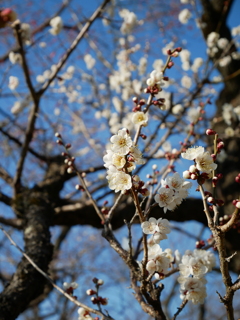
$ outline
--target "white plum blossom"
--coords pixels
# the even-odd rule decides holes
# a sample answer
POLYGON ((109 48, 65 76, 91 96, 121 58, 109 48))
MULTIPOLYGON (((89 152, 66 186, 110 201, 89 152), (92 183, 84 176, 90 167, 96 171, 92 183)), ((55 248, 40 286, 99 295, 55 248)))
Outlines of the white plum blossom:
POLYGON ((50 20, 50 23, 51 29, 49 29, 49 31, 53 36, 58 35, 61 31, 63 27, 63 23, 61 17, 59 16, 58 16, 54 17, 54 18, 50 20))
POLYGON ((120 17, 124 20, 122 25, 120 31, 124 34, 130 33, 132 30, 137 24, 138 23, 137 18, 134 12, 130 12, 130 11, 126 9, 122 9, 119 13, 120 17))
POLYGON ((91 70, 94 66, 96 62, 96 61, 90 54, 86 54, 84 57, 84 62, 86 63, 87 69, 91 70))
POLYGON ((217 42, 217 46, 221 49, 225 49, 227 46, 229 42, 228 39, 224 38, 220 38, 217 42))
POLYGON ((185 299, 190 301, 194 304, 202 304, 207 295, 206 294, 206 288, 205 286, 206 282, 205 278, 189 278, 179 277, 177 281, 181 284, 180 289, 180 293, 181 291, 180 297, 181 299, 185 299))
POLYGON ((159 189, 157 194, 154 197, 155 200, 161 208, 162 206, 165 214, 167 210, 173 211, 176 207, 176 204, 174 200, 174 192, 172 189, 163 187, 159 189))
POLYGON ((79 314, 78 320, 94 320, 94 318, 92 318, 87 310, 81 307, 78 309, 78 316, 79 314))
POLYGON ((172 113, 176 115, 181 114, 182 113, 184 109, 182 105, 180 104, 175 105, 172 109, 172 113))
POLYGON ((204 147, 200 146, 198 147, 194 147, 188 148, 185 152, 181 153, 181 155, 183 159, 192 160, 196 159, 198 155, 202 154, 203 152, 204 154, 204 147))
POLYGON ((14 76, 10 76, 9 78, 9 82, 8 86, 10 90, 14 90, 18 87, 19 83, 19 82, 18 78, 14 76))
POLYGON ((141 111, 137 111, 139 112, 134 112, 132 118, 132 120, 133 124, 138 125, 147 126, 148 120, 148 115, 145 113, 141 111))
POLYGON ((198 73, 198 69, 203 65, 203 59, 200 57, 196 58, 195 58, 193 63, 191 67, 191 70, 196 73, 197 71, 198 73))
POLYGON ((238 36, 236 35, 240 35, 240 25, 236 27, 234 27, 232 28, 231 33, 233 37, 238 36))
POLYGON ((184 9, 180 12, 178 17, 179 21, 183 24, 186 24, 191 17, 192 15, 190 11, 186 8, 187 9, 184 9))
POLYGON ((186 75, 182 77, 181 82, 182 87, 187 88, 185 89, 190 89, 190 88, 192 85, 192 80, 188 75, 187 77, 186 75))
POLYGON ((208 34, 207 40, 207 44, 209 48, 210 48, 214 47, 217 43, 219 39, 220 35, 219 34, 215 32, 210 32, 212 33, 208 34))
POLYGON ((206 173, 210 173, 211 171, 216 169, 218 164, 214 163, 213 159, 208 151, 202 154, 198 155, 195 160, 196 162, 196 166, 198 170, 206 173))
POLYGON ((191 255, 189 255, 185 254, 182 258, 182 260, 180 264, 179 265, 179 271, 182 276, 187 277, 191 275, 195 277, 201 277, 208 272, 208 268, 203 264, 201 260, 191 255))
POLYGON ((167 271, 170 265, 170 261, 168 257, 167 258, 167 253, 163 252, 161 248, 158 244, 155 244, 149 247, 148 248, 148 258, 149 260, 146 266, 146 268, 150 274, 157 272, 161 274, 165 274, 167 271))
POLYGON ((117 171, 117 172, 110 174, 112 173, 108 172, 109 173, 108 177, 109 183, 109 187, 111 190, 115 190, 115 192, 128 190, 131 189, 132 185, 132 183, 131 176, 121 171, 117 171))
POLYGON ((130 150, 130 148, 132 145, 132 140, 128 133, 126 129, 121 129, 123 130, 119 130, 117 135, 112 136, 110 140, 112 143, 112 151, 116 153, 118 153, 122 155, 126 155, 130 150))
POLYGON ((234 111, 234 109, 232 105, 227 103, 225 103, 222 107, 222 116, 225 122, 229 125, 233 124, 232 123, 232 121, 237 119, 236 114, 234 111))
POLYGON ((14 53, 12 50, 9 54, 9 59, 12 64, 21 64, 22 62, 22 58, 21 54, 17 53, 14 53))
POLYGON ((156 85, 161 91, 161 86, 165 85, 164 84, 163 77, 163 73, 155 70, 153 70, 150 75, 150 79, 149 77, 146 82, 149 87, 152 87, 156 85))
POLYGON ((146 57, 142 57, 141 59, 140 57, 138 69, 139 75, 143 75, 146 71, 147 63, 147 59, 146 57))
POLYGON ((196 107, 198 108, 190 108, 187 113, 187 117, 190 122, 192 123, 196 123, 198 120, 201 114, 201 107, 196 107))
POLYGON ((142 154, 140 150, 135 146, 131 146, 133 147, 130 147, 130 152, 129 150, 130 155, 133 159, 136 164, 141 165, 146 163, 146 160, 142 158, 142 154))
POLYGON ((192 148, 188 148, 185 153, 181 153, 181 155, 184 159, 191 160, 195 160, 196 164, 196 168, 200 171, 207 173, 209 173, 217 168, 217 164, 215 163, 214 163, 213 159, 208 151, 205 152, 203 147, 194 147, 192 148))
POLYGON ((167 239, 167 234, 171 231, 169 227, 169 220, 160 218, 157 220, 153 217, 149 219, 149 220, 142 223, 141 226, 143 230, 143 233, 147 234, 151 234, 153 235, 152 239, 154 243, 160 243, 158 242, 164 239, 167 239))
POLYGON ((228 65, 231 61, 231 57, 232 56, 228 55, 226 56, 221 59, 220 58, 219 65, 220 67, 224 67, 228 65))

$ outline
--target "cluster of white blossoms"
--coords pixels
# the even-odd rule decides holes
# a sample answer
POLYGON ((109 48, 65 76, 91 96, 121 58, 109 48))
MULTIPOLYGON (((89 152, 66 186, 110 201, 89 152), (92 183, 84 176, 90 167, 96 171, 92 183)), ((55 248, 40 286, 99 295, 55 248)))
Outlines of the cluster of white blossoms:
POLYGON ((119 12, 120 17, 124 19, 124 20, 121 27, 120 31, 124 34, 130 33, 132 30, 137 24, 138 23, 137 18, 134 12, 130 12, 128 9, 124 9, 119 12))
POLYGON ((150 78, 148 78, 146 82, 149 87, 154 87, 154 86, 158 88, 160 92, 163 89, 160 87, 164 86, 163 73, 155 70, 153 70, 150 74, 150 78))
POLYGON ((177 206, 181 204, 182 200, 186 198, 188 195, 188 190, 192 185, 192 183, 187 181, 184 179, 180 177, 179 173, 175 172, 173 176, 169 177, 166 178, 166 180, 162 180, 161 183, 161 187, 158 191, 154 198, 157 203, 158 203, 161 208, 162 206, 165 214, 167 210, 173 211, 177 206))
POLYGON ((132 72, 137 71, 137 66, 132 62, 131 55, 138 51, 140 48, 139 44, 130 48, 122 50, 116 55, 118 70, 113 70, 112 74, 109 77, 110 88, 120 94, 121 92, 121 99, 126 102, 130 97, 134 95, 140 95, 141 91, 142 82, 136 79, 132 80, 132 72))
POLYGON ((155 278, 159 279, 166 274, 171 265, 171 264, 180 262, 180 258, 178 250, 176 250, 173 256, 172 250, 168 248, 163 251, 158 243, 162 240, 167 239, 167 236, 170 232, 170 225, 168 220, 160 218, 157 220, 153 217, 146 221, 141 224, 143 233, 153 235, 148 240, 148 261, 146 267, 147 271, 151 274, 155 274, 155 278))
POLYGON ((156 219, 152 217, 147 221, 143 222, 141 225, 144 234, 152 234, 152 236, 149 241, 151 244, 152 240, 155 244, 160 242, 161 240, 166 239, 167 239, 167 234, 170 233, 169 221, 166 219, 159 218, 157 221, 156 219))
POLYGON ((140 165, 145 163, 145 159, 142 159, 142 154, 137 147, 133 145, 133 142, 129 134, 127 129, 123 129, 119 130, 117 135, 113 135, 110 140, 112 144, 111 149, 107 150, 107 155, 104 156, 103 159, 105 163, 104 166, 108 169, 107 173, 107 177, 109 184, 109 188, 116 191, 115 192, 128 190, 132 188, 133 182, 131 175, 128 174, 136 168, 136 164, 140 165))
POLYGON ((51 29, 49 29, 49 31, 53 36, 58 35, 61 31, 63 27, 63 23, 61 17, 59 16, 58 16, 54 17, 54 18, 50 20, 50 23, 51 29))
POLYGON ((193 160, 195 161, 195 165, 190 166, 189 171, 186 171, 183 173, 185 178, 191 178, 192 174, 195 175, 195 174, 198 170, 202 172, 202 173, 206 173, 208 174, 210 173, 217 168, 217 164, 215 163, 214 162, 209 152, 204 150, 204 147, 200 146, 201 147, 194 147, 188 148, 185 152, 181 153, 182 158, 189 160, 193 160))
POLYGON ((181 299, 186 299, 192 301, 193 304, 203 303, 206 296, 206 289, 205 285, 207 281, 204 277, 206 273, 211 271, 215 264, 216 263, 214 254, 208 251, 203 250, 199 249, 196 249, 192 252, 189 250, 185 252, 179 265, 180 278, 179 276, 178 280, 180 284, 181 299))

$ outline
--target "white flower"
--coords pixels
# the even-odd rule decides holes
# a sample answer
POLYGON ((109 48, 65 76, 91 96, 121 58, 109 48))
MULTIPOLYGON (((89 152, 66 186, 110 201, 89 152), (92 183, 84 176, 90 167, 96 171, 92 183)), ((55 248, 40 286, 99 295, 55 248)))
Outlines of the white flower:
POLYGON ((129 152, 131 156, 136 164, 141 165, 146 163, 146 160, 142 158, 142 154, 140 150, 139 151, 138 147, 134 146, 132 147, 130 147, 130 151, 129 152))
POLYGON ((81 307, 78 309, 78 316, 79 314, 78 320, 92 320, 95 318, 92 318, 87 310, 81 307))
POLYGON ((185 254, 182 258, 182 260, 180 264, 179 265, 179 271, 182 276, 187 277, 191 275, 195 277, 201 277, 206 273, 208 272, 208 268, 203 264, 201 260, 191 255, 185 254))
POLYGON ((195 58, 193 63, 191 69, 193 72, 197 72, 199 68, 203 65, 203 59, 199 57, 197 58, 195 58))
POLYGON ((203 278, 188 278, 180 277, 179 276, 178 281, 181 285, 181 296, 180 294, 181 299, 186 299, 192 301, 193 304, 203 303, 205 298, 206 298, 206 290, 205 286, 206 280, 203 278))
POLYGON ((201 145, 200 147, 194 147, 188 148, 185 152, 181 153, 182 158, 189 160, 193 160, 196 159, 197 156, 204 153, 204 149, 201 145))
POLYGON ((225 49, 227 46, 229 42, 228 39, 224 38, 220 38, 217 42, 218 47, 221 49, 225 49))
POLYGON ((143 112, 139 111, 138 112, 134 112, 132 118, 132 122, 136 125, 138 125, 147 126, 148 118, 147 114, 143 112))
POLYGON ((191 12, 187 9, 183 9, 179 14, 178 18, 179 20, 182 24, 186 24, 191 17, 192 16, 191 12))
POLYGON ((216 264, 216 259, 213 253, 212 252, 200 249, 195 249, 193 252, 193 256, 200 260, 202 264, 206 266, 208 270, 207 269, 207 273, 208 271, 209 273, 216 264))
POLYGON ((9 54, 9 59, 12 64, 21 64, 22 62, 22 58, 20 54, 19 53, 15 53, 11 51, 9 54))
POLYGON ((165 274, 166 273, 168 268, 169 268, 170 262, 169 258, 167 257, 167 253, 163 252, 162 251, 162 250, 158 244, 151 245, 153 246, 148 247, 148 258, 150 259, 147 264, 146 267, 149 273, 153 274, 151 273, 157 272, 161 274, 165 274))
POLYGON ((211 48, 215 46, 216 45, 219 38, 219 34, 215 32, 210 32, 212 33, 208 34, 207 40, 207 44, 209 48, 211 48))
POLYGON ((21 34, 23 42, 28 45, 32 42, 30 40, 31 38, 31 29, 30 25, 26 23, 22 23, 21 26, 21 34))
POLYGON ((191 53, 190 52, 189 50, 185 49, 183 49, 179 54, 180 58, 182 63, 187 62, 189 62, 191 53))
POLYGON ((84 62, 86 63, 87 69, 91 70, 94 66, 96 62, 96 61, 90 54, 86 54, 84 57, 84 62))
POLYGON ((124 9, 119 12, 120 17, 124 19, 124 21, 121 27, 120 31, 124 34, 130 33, 135 26, 136 26, 137 22, 137 18, 134 12, 130 12, 129 10, 125 9, 124 9))
POLYGON ((165 188, 163 187, 158 190, 158 194, 156 194, 154 198, 157 203, 158 203, 160 207, 164 207, 164 212, 166 213, 167 210, 171 210, 170 211, 175 209, 176 205, 174 201, 173 194, 174 196, 174 192, 172 189, 168 188, 165 188))
POLYGON ((115 174, 110 177, 109 184, 109 188, 113 190, 115 190, 115 192, 129 190, 132 186, 132 182, 131 177, 130 175, 120 171, 117 171, 115 174))
POLYGON ((235 36, 240 35, 240 24, 239 26, 232 28, 231 32, 232 36, 235 36))
POLYGON ((110 165, 114 165, 117 169, 123 168, 126 163, 126 161, 125 157, 116 153, 115 152, 114 154, 112 150, 107 150, 107 155, 104 156, 103 159, 105 163, 104 166, 107 168, 109 168, 110 165))
POLYGON ((196 164, 196 166, 198 170, 206 173, 210 173, 211 171, 216 169, 217 168, 217 164, 213 162, 213 159, 208 151, 199 155, 195 158, 196 164))
POLYGON ((219 66, 222 67, 224 67, 228 65, 231 61, 231 57, 232 56, 228 55, 224 57, 219 61, 219 66))
POLYGON ((58 16, 54 17, 54 18, 50 20, 50 25, 52 28, 48 30, 50 31, 49 32, 53 35, 58 35, 61 31, 63 27, 63 23, 61 17, 59 16, 58 16))
POLYGON ((150 218, 149 221, 146 221, 141 224, 142 230, 143 228, 143 233, 148 234, 153 234, 153 239, 154 243, 157 243, 162 240, 167 238, 166 234, 170 233, 169 222, 167 219, 158 218, 160 219, 156 220, 155 218, 150 218))
POLYGON ((11 76, 9 77, 9 81, 8 88, 9 86, 10 90, 14 90, 18 87, 19 83, 19 81, 17 77, 11 76))
POLYGON ((184 109, 182 105, 180 104, 175 105, 172 109, 172 113, 176 115, 182 113, 184 109))
POLYGON ((67 283, 69 282, 64 282, 63 285, 64 290, 66 290, 70 288, 74 289, 78 288, 78 284, 75 282, 67 283))
POLYGON ((118 134, 111 137, 110 140, 113 144, 112 146, 112 150, 114 153, 118 153, 121 155, 125 155, 129 152, 130 148, 132 145, 132 140, 128 133, 127 133, 126 129, 123 129, 118 131, 118 134))
POLYGON ((146 82, 149 87, 153 87, 153 86, 157 85, 160 90, 161 87, 159 86, 164 85, 163 78, 163 73, 161 72, 159 72, 155 70, 153 70, 150 75, 150 79, 149 77, 146 82))
POLYGON ((201 108, 199 107, 195 108, 190 108, 188 111, 187 116, 188 120, 192 123, 196 123, 196 120, 197 122, 200 116, 200 114, 201 108))
POLYGON ((185 76, 182 77, 181 81, 181 85, 185 88, 189 89, 192 85, 192 79, 189 77, 185 75, 185 76))

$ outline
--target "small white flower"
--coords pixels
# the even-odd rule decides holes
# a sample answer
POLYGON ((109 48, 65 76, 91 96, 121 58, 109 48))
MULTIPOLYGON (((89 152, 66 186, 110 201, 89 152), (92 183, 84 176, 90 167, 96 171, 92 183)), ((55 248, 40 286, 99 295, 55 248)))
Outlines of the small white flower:
POLYGON ((209 152, 205 152, 199 155, 195 158, 196 164, 196 166, 198 170, 206 173, 210 173, 211 171, 216 169, 217 168, 217 164, 213 162, 213 158, 211 156, 209 152))
POLYGON ((19 85, 19 81, 17 77, 11 76, 9 78, 9 84, 8 86, 10 90, 15 90, 18 86, 19 85))
POLYGON ((158 190, 158 194, 156 194, 154 198, 157 203, 158 203, 160 207, 164 207, 164 212, 166 213, 167 210, 174 210, 176 206, 173 196, 174 196, 174 192, 172 189, 168 188, 165 188, 163 187, 158 190))
POLYGON ((194 147, 188 148, 185 152, 181 153, 182 158, 189 160, 193 160, 197 158, 197 156, 202 154, 204 153, 204 149, 201 145, 200 147, 194 147))
POLYGON ((209 48, 211 48, 215 46, 216 45, 219 38, 219 34, 215 32, 210 32, 212 33, 208 34, 207 40, 207 44, 209 48))
POLYGON ((114 153, 118 153, 121 155, 125 155, 129 152, 130 148, 132 145, 132 140, 128 133, 127 133, 126 129, 123 129, 118 131, 118 134, 111 137, 110 140, 112 143, 112 150, 114 153))
POLYGON ((229 42, 228 39, 224 38, 220 38, 217 42, 218 47, 221 49, 225 49, 227 46, 229 42))
POLYGON ((9 59, 12 64, 21 64, 22 62, 22 58, 20 54, 19 53, 15 53, 11 51, 9 54, 9 59))
POLYGON ((141 165, 146 163, 146 160, 142 158, 142 154, 140 150, 135 146, 131 146, 129 152, 130 154, 136 164, 141 165))
POLYGON ((138 112, 134 112, 132 118, 132 122, 136 125, 138 125, 147 126, 148 118, 147 114, 143 112, 139 111, 138 112))
POLYGON ((192 16, 191 12, 187 9, 183 9, 179 14, 178 18, 179 20, 182 24, 186 24, 191 17, 192 16))
POLYGON ((132 186, 132 182, 131 177, 130 175, 120 171, 117 171, 115 175, 110 177, 109 184, 109 188, 113 190, 115 190, 115 192, 129 190, 132 186))
POLYGON ((172 113, 176 115, 181 114, 182 113, 184 109, 182 105, 180 104, 175 105, 172 109, 172 113))
POLYGON ((192 79, 189 77, 185 75, 186 76, 183 76, 181 80, 181 84, 184 88, 189 89, 192 85, 192 79))
POLYGON ((228 65, 231 61, 231 57, 232 56, 228 55, 224 57, 219 61, 219 66, 222 67, 224 67, 228 65))
POLYGON ((84 62, 86 63, 87 69, 91 70, 94 66, 96 62, 96 61, 90 54, 86 54, 84 57, 84 62))
POLYGON ((203 277, 201 278, 188 278, 180 277, 179 276, 178 281, 181 285, 181 296, 180 294, 181 299, 186 299, 192 301, 193 304, 203 303, 205 298, 206 298, 206 289, 205 287, 206 281, 203 277))
POLYGON ((49 32, 53 35, 58 35, 61 31, 63 27, 63 23, 61 17, 59 16, 58 16, 54 17, 54 18, 50 20, 50 25, 52 28, 48 30, 50 31, 49 32))

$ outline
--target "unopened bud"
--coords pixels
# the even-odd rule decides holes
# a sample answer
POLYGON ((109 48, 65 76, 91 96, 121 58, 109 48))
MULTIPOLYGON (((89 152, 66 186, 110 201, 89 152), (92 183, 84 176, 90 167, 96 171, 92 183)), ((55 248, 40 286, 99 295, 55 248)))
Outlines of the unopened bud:
POLYGON ((217 132, 212 129, 207 129, 206 131, 206 135, 215 135, 216 133, 217 132))

